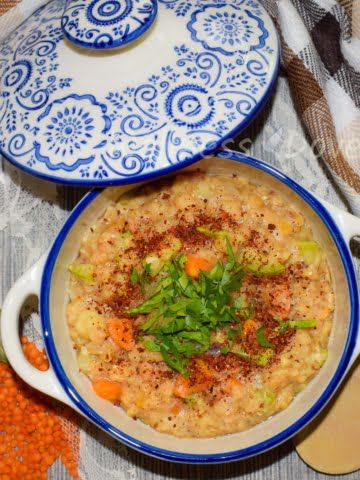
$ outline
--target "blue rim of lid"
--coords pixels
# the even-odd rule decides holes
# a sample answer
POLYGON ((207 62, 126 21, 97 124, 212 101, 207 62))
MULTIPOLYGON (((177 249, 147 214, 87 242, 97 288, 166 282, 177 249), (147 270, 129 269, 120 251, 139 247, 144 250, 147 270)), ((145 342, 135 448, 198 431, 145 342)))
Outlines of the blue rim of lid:
POLYGON ((238 450, 216 454, 190 454, 167 450, 140 441, 114 427, 97 414, 79 395, 64 371, 57 353, 51 329, 51 324, 49 310, 51 279, 58 255, 67 234, 83 210, 100 194, 102 190, 95 190, 87 194, 74 209, 60 231, 51 249, 45 264, 41 285, 40 303, 41 321, 44 337, 46 350, 51 364, 62 387, 77 409, 96 425, 116 439, 138 451, 157 458, 174 462, 194 464, 212 464, 221 463, 243 459, 266 451, 289 439, 312 420, 324 407, 335 392, 348 368, 355 347, 359 329, 359 296, 354 268, 350 252, 344 239, 332 217, 321 203, 310 193, 290 178, 273 167, 253 158, 235 152, 225 151, 219 154, 219 158, 225 158, 247 164, 271 175, 297 193, 316 213, 321 219, 327 228, 336 246, 344 268, 348 285, 351 309, 349 323, 349 329, 344 349, 337 368, 329 383, 313 406, 301 417, 291 425, 278 434, 255 445, 238 450))

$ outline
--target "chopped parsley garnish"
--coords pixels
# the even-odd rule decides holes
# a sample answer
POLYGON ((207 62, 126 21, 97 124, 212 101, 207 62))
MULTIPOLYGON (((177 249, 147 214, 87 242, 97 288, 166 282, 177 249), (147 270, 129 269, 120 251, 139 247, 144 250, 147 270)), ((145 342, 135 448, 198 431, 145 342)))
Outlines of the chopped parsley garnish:
POLYGON ((271 344, 266 336, 265 331, 265 326, 261 326, 256 332, 256 338, 260 346, 264 347, 265 348, 273 348, 273 345, 271 344))
MULTIPOLYGON (((255 333, 258 344, 266 350, 262 354, 255 356, 248 354, 235 340, 242 335, 242 321, 253 318, 255 311, 254 305, 247 303, 245 296, 238 294, 247 269, 236 260, 230 240, 225 236, 227 253, 226 260, 217 262, 210 271, 200 271, 198 278, 194 278, 188 275, 184 269, 188 258, 184 255, 179 255, 169 260, 157 274, 151 275, 151 265, 146 263, 141 273, 134 268, 130 276, 130 281, 140 285, 143 293, 151 292, 142 303, 128 311, 131 316, 148 315, 141 327, 143 333, 142 342, 147 351, 160 353, 164 361, 169 367, 185 376, 190 374, 187 365, 194 356, 200 356, 211 348, 211 334, 218 329, 224 329, 227 333, 227 341, 220 349, 221 355, 230 353, 259 366, 265 366, 272 356, 274 347, 267 337, 265 325, 260 326, 255 333)), ((280 335, 285 333, 288 328, 311 328, 316 326, 316 320, 285 320, 275 317, 279 325, 275 330, 280 335)))
POLYGON ((143 346, 151 351, 159 351, 168 366, 184 375, 189 375, 187 368, 188 361, 194 356, 201 355, 209 349, 211 333, 216 329, 226 327, 236 323, 238 329, 229 329, 229 339, 230 343, 241 330, 241 320, 238 314, 244 307, 235 306, 232 293, 240 289, 244 275, 243 267, 236 261, 231 244, 227 239, 227 258, 224 262, 218 261, 210 272, 201 271, 198 279, 190 278, 183 269, 187 258, 183 255, 177 256, 167 263, 161 273, 156 277, 158 281, 151 295, 142 303, 136 307, 129 310, 130 315, 148 314, 148 318, 141 328, 147 336, 143 346))
POLYGON ((281 335, 283 334, 288 330, 289 324, 287 321, 283 321, 280 317, 274 317, 274 320, 278 322, 279 326, 274 329, 281 335))
POLYGON ((149 282, 149 278, 151 271, 151 264, 147 263, 146 263, 141 273, 139 273, 137 269, 134 267, 130 275, 130 281, 134 284, 139 284, 142 292, 144 295, 145 291, 145 287, 148 282, 149 282))

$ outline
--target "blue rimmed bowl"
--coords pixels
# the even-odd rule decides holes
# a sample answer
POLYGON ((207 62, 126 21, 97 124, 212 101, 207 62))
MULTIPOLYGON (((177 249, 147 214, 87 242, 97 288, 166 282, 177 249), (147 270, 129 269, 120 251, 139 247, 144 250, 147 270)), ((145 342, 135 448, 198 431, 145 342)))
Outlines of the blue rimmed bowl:
POLYGON ((231 152, 221 152, 217 157, 205 159, 193 166, 187 167, 187 171, 198 168, 209 174, 237 174, 247 177, 253 182, 267 186, 279 192, 302 211, 311 226, 318 241, 327 253, 336 297, 333 331, 330 339, 328 360, 318 374, 285 410, 247 431, 210 439, 180 439, 156 431, 141 422, 128 417, 122 409, 102 400, 94 394, 87 378, 79 373, 66 322, 65 310, 67 301, 68 265, 77 255, 83 230, 102 215, 108 204, 118 198, 120 194, 134 186, 115 187, 91 192, 77 205, 60 231, 49 252, 22 277, 16 283, 5 300, 1 324, 1 332, 5 350, 11 364, 18 374, 28 383, 37 389, 67 404, 115 438, 136 450, 161 459, 187 463, 217 463, 241 459, 266 451, 291 437, 317 415, 332 396, 360 352, 359 317, 359 293, 349 245, 351 238, 360 232, 360 219, 342 211, 316 198, 305 189, 277 170, 258 160, 231 152), (39 372, 28 363, 23 355, 18 335, 18 321, 20 308, 30 294, 39 295, 42 330, 51 368, 46 372, 39 372))

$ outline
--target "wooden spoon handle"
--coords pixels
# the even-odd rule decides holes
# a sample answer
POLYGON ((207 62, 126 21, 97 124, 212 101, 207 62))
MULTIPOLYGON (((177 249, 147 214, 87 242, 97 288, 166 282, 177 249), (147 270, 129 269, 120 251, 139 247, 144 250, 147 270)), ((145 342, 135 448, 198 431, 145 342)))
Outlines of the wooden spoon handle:
POLYGON ((329 404, 319 416, 296 436, 293 440, 298 454, 309 466, 320 472, 328 474, 346 474, 360 469, 360 359, 358 359, 348 375, 342 387, 329 404))

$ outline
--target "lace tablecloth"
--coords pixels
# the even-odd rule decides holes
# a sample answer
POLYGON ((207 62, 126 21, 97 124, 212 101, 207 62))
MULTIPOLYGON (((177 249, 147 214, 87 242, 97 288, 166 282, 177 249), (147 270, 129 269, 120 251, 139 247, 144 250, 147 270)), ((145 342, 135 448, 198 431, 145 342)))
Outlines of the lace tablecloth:
MULTIPOLYGON (((209 467, 173 465, 146 457, 122 446, 83 419, 80 435, 80 458, 79 471, 82 478, 88 480, 151 480, 167 478, 180 479, 230 479, 263 480, 288 479, 319 480, 327 477, 311 470, 298 458, 291 441, 263 455, 241 462, 209 467)), ((2 159, 0 177, 0 289, 2 301, 13 283, 48 247, 62 223, 78 200, 86 193, 84 189, 57 186, 31 177, 21 172, 2 159)), ((234 142, 234 149, 247 152, 276 166, 321 197, 346 210, 347 205, 336 186, 329 180, 322 163, 308 142, 294 108, 286 78, 280 77, 274 95, 255 123, 234 142)), ((57 463, 52 467, 49 478, 56 480, 69 478, 61 464, 57 463)), ((360 479, 358 472, 340 478, 344 480, 360 479)), ((32 317, 37 328, 37 318, 32 317)))

